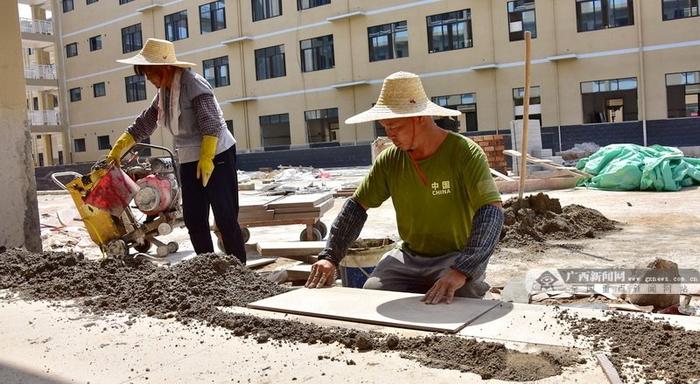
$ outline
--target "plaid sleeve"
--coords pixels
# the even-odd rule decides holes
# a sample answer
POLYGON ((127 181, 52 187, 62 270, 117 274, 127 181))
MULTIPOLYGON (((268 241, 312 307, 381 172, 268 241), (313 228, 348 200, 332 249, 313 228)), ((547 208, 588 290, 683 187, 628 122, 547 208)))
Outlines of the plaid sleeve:
POLYGON ((158 104, 159 96, 157 93, 150 107, 141 113, 127 130, 132 136, 136 142, 140 142, 151 135, 155 130, 157 126, 158 110, 158 104))
POLYGON ((210 94, 202 94, 192 99, 193 106, 201 134, 211 136, 217 137, 222 129, 222 123, 218 108, 214 96, 210 94))
POLYGON ((367 218, 367 214, 365 210, 354 198, 350 198, 345 203, 341 211, 334 221, 331 227, 325 249, 320 252, 319 256, 319 260, 326 259, 337 265, 339 264, 346 254, 351 244, 358 238, 367 218))
POLYGON ((465 274, 470 281, 478 278, 485 273, 488 261, 494 250, 500 238, 502 228, 504 220, 504 214, 500 208, 490 204, 486 204, 477 210, 474 217, 470 239, 468 244, 452 268, 456 269, 465 274))

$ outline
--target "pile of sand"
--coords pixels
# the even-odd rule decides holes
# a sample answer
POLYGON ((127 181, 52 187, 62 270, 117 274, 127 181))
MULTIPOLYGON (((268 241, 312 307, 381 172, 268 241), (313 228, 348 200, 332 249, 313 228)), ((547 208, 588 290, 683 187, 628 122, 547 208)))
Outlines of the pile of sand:
POLYGON ((505 218, 501 238, 499 245, 507 247, 520 247, 535 244, 542 244, 549 240, 565 240, 587 238, 594 238, 599 233, 616 229, 616 222, 607 218, 596 210, 573 204, 562 208, 558 199, 551 198, 545 194, 541 193, 525 197, 522 201, 517 198, 512 198, 504 203, 504 212, 505 218))

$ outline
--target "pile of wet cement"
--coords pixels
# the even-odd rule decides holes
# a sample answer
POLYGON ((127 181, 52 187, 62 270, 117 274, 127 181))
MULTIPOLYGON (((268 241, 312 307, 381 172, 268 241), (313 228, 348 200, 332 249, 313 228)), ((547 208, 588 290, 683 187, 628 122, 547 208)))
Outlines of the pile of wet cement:
POLYGON ((625 382, 642 382, 657 380, 667 383, 683 383, 694 382, 700 379, 700 362, 697 357, 700 346, 700 331, 689 331, 662 321, 661 322, 626 314, 612 313, 606 320, 581 318, 564 309, 556 315, 562 321, 568 323, 573 337, 588 340, 596 351, 605 351, 625 382))
POLYGON ((598 211, 593 209, 574 204, 562 207, 558 199, 550 198, 547 194, 540 193, 534 195, 527 196, 520 200, 516 197, 508 200, 504 203, 504 224, 499 245, 506 247, 518 247, 536 244, 543 244, 548 240, 566 240, 596 237, 597 233, 616 229, 616 222, 607 218, 598 211))
POLYGON ((159 267, 141 259, 120 260, 107 258, 98 262, 86 259, 79 254, 57 253, 32 254, 21 250, 10 250, 0 255, 0 289, 11 288, 33 299, 63 299, 84 298, 82 304, 94 311, 120 311, 157 317, 176 317, 184 319, 196 316, 201 311, 217 306, 244 306, 251 302, 285 292, 285 288, 264 280, 232 258, 213 254, 195 258, 168 268, 159 267))
POLYGON ((158 267, 148 262, 136 260, 128 261, 105 259, 99 262, 88 260, 77 254, 57 253, 32 254, 22 250, 12 249, 0 255, 0 289, 11 289, 27 299, 51 299, 58 300, 75 299, 87 309, 96 312, 119 312, 163 318, 174 317, 185 323, 195 320, 230 329, 234 335, 253 338, 261 343, 267 342, 336 343, 362 351, 370 350, 399 352, 403 357, 415 360, 427 366, 477 373, 483 377, 517 381, 538 379, 560 374, 563 366, 573 365, 579 360, 568 353, 557 356, 548 353, 526 354, 506 349, 502 344, 481 342, 459 337, 433 336, 422 338, 402 338, 335 327, 325 327, 299 322, 223 312, 217 306, 239 306, 284 292, 286 289, 261 278, 231 257, 212 254, 202 255, 168 268, 158 267))

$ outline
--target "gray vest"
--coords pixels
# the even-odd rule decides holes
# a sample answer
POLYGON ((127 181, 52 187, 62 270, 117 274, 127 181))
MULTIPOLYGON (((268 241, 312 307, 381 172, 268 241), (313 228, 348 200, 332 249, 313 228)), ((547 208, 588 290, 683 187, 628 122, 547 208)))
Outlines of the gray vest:
MULTIPOLYGON (((202 140, 202 134, 199 129, 196 115, 193 107, 192 100, 198 96, 205 94, 214 94, 211 85, 201 76, 190 69, 183 69, 181 77, 181 82, 179 104, 180 104, 179 131, 176 136, 170 127, 169 128, 173 134, 179 163, 185 163, 198 161, 200 156, 200 147, 202 140)), ((231 148, 236 142, 232 134, 227 128, 221 109, 214 95, 221 128, 219 132, 216 153, 217 155, 231 148)), ((165 105, 169 105, 166 101, 165 105)))

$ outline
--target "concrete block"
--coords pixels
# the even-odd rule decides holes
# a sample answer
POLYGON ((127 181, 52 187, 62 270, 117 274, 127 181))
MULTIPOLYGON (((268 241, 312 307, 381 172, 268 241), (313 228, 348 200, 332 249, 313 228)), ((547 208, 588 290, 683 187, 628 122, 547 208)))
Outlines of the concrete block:
POLYGON ((38 209, 29 130, 27 124, 24 75, 17 3, 5 1, 0 4, 0 30, 4 38, 0 40, 0 65, 2 69, 0 73, 3 89, 0 93, 0 157, 0 173, 3 181, 0 185, 0 195, 3 199, 0 209, 0 247, 16 247, 23 246, 32 251, 41 251, 38 209))

